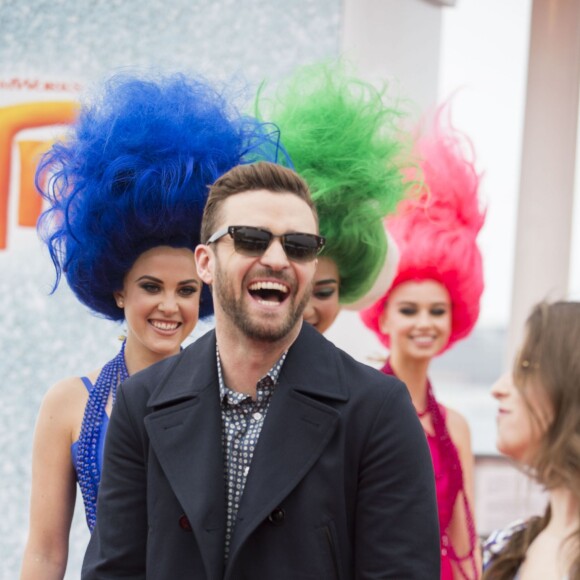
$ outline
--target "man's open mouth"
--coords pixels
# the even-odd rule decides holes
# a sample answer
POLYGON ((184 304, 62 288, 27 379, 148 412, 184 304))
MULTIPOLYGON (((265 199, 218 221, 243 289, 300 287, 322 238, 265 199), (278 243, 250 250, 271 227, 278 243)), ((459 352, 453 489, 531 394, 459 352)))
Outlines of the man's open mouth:
POLYGON ((277 305, 282 303, 289 295, 289 290, 288 286, 279 282, 271 281, 258 281, 249 285, 248 289, 251 296, 260 303, 270 305, 277 305))

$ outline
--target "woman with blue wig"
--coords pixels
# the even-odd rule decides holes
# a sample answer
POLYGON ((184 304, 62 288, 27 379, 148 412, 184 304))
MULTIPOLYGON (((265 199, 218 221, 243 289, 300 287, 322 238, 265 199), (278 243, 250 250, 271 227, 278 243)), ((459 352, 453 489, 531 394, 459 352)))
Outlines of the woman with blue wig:
POLYGON ((38 167, 37 181, 48 185, 40 191, 49 204, 38 223, 39 234, 47 246, 56 270, 55 290, 63 274, 77 298, 96 315, 126 324, 127 335, 117 356, 102 367, 84 377, 67 378, 53 386, 45 395, 36 425, 33 455, 30 531, 22 567, 22 579, 64 578, 67 562, 69 536, 78 481, 90 530, 94 528, 105 433, 118 385, 130 375, 177 352, 200 318, 213 312, 209 292, 202 296, 202 283, 197 273, 193 250, 199 242, 200 221, 209 185, 234 166, 263 159, 275 162, 278 150, 276 133, 269 134, 268 125, 238 114, 221 92, 203 80, 177 75, 146 79, 124 74, 111 77, 100 93, 81 107, 79 118, 66 139, 53 145, 38 167))

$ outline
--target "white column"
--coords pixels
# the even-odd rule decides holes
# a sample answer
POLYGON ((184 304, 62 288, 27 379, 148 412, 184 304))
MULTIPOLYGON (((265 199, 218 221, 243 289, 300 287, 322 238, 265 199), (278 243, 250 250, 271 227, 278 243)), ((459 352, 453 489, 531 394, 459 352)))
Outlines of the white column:
POLYGON ((565 299, 568 287, 579 101, 580 75, 580 0, 533 0, 525 121, 523 140, 512 303, 507 359, 508 368, 522 339, 524 322, 532 306, 541 299, 565 299))

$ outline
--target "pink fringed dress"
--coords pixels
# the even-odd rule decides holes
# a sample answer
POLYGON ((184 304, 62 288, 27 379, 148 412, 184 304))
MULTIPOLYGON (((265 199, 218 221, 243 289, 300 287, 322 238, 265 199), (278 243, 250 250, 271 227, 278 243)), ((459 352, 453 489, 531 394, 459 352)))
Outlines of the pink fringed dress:
MULTIPOLYGON (((457 449, 450 438, 446 423, 446 409, 436 401, 430 384, 428 381, 427 411, 431 416, 434 434, 426 433, 434 468, 441 541, 441 580, 454 580, 454 569, 457 573, 456 578, 462 578, 469 579, 478 577, 475 556, 477 539, 472 515, 465 493, 462 469, 457 449), (459 501, 463 501, 466 517, 465 527, 469 535, 469 541, 470 549, 468 554, 458 554, 452 544, 448 535, 455 505, 459 501), (466 574, 468 570, 470 575, 466 574)), ((396 376, 388 360, 381 370, 386 374, 396 376)))

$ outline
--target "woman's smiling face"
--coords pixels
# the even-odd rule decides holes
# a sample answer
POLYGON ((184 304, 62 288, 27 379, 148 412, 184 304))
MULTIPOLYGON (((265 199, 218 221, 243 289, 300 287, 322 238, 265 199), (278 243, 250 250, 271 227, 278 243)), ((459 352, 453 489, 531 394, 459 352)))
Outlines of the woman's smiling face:
POLYGON ((448 344, 452 328, 452 308, 449 294, 443 285, 433 280, 403 282, 394 288, 391 293, 379 321, 381 331, 390 337, 390 349, 391 355, 410 359, 431 359, 445 348, 448 344))
POLYGON ((198 321, 199 305, 202 283, 197 273, 193 251, 187 248, 176 248, 165 246, 160 246, 151 249, 140 255, 125 277, 123 289, 115 293, 115 298, 119 307, 123 308, 128 331, 127 340, 136 346, 162 358, 178 352, 182 343, 193 330, 198 321))

